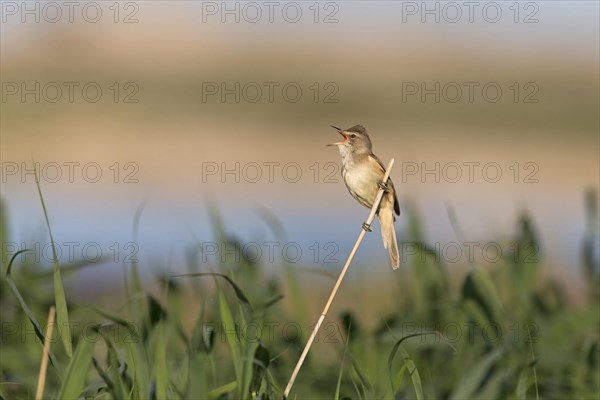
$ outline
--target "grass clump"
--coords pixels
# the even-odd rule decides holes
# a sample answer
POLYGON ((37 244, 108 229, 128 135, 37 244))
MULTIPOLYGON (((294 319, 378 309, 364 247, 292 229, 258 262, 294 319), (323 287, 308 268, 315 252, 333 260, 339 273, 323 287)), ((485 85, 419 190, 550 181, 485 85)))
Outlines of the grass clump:
MULTIPOLYGON (((35 392, 48 308, 57 305, 60 336, 53 339, 43 398, 139 399, 279 399, 308 336, 311 304, 312 288, 299 278, 297 268, 282 262, 283 274, 268 272, 265 265, 241 258, 201 269, 197 261, 202 249, 199 245, 190 249, 188 272, 156 276, 153 290, 148 289, 153 282, 142 282, 136 263, 125 268, 126 290, 119 301, 124 307, 100 307, 74 301, 62 287, 62 278, 77 272, 78 268, 61 268, 56 258, 51 276, 32 260, 15 253, 3 267, 0 285, 0 317, 3 328, 0 361, 0 394, 3 399, 30 398, 35 392), (299 326, 304 328, 298 336, 290 333, 299 326), (71 330, 62 330, 65 321, 71 322, 71 330)), ((528 214, 521 215, 511 238, 502 238, 517 255, 508 252, 496 265, 475 261, 462 272, 451 272, 427 241, 417 209, 409 206, 407 239, 418 251, 409 257, 403 273, 393 275, 388 284, 395 294, 387 309, 377 309, 365 316, 350 304, 338 303, 301 372, 290 398, 380 399, 387 398, 446 399, 484 398, 507 399, 546 398, 599 398, 600 367, 598 279, 587 242, 595 227, 586 233, 582 260, 591 285, 584 307, 573 307, 565 296, 561 283, 543 277, 544 266, 540 258, 533 262, 522 256, 532 244, 541 248, 534 224, 528 214)), ((214 240, 236 242, 223 226, 217 208, 210 211, 214 240)), ((285 237, 274 216, 267 216, 275 236, 285 237)), ((351 297, 364 304, 370 300, 344 286, 351 297)), ((5 242, 11 240, 5 217, 0 228, 5 242)), ((50 220, 40 191, 40 196, 50 237, 50 220)))

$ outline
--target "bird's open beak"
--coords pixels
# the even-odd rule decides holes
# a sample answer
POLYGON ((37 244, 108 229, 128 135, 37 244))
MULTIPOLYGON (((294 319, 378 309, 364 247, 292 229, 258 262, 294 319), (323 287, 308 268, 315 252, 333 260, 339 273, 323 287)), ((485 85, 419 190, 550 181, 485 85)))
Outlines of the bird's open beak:
POLYGON ((345 144, 348 139, 347 135, 344 134, 342 130, 342 129, 339 128, 334 126, 330 126, 334 129, 337 130, 340 135, 342 135, 343 139, 342 141, 337 142, 325 145, 328 146, 334 146, 341 145, 345 144))

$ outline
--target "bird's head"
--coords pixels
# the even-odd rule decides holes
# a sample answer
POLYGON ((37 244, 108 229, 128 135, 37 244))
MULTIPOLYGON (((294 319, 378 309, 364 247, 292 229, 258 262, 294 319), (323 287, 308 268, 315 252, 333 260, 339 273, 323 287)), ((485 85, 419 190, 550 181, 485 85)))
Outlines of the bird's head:
POLYGON ((338 146, 340 151, 344 150, 356 152, 370 152, 372 147, 370 139, 365 128, 361 125, 354 125, 356 126, 343 130, 334 126, 330 126, 333 128, 342 136, 342 140, 328 145, 329 146, 338 146))

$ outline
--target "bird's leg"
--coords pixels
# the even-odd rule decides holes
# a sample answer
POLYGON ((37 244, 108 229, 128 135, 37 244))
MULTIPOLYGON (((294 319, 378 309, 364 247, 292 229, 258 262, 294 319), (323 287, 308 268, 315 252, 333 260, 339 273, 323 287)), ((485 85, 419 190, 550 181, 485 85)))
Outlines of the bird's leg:
POLYGON ((379 188, 384 190, 384 192, 388 192, 388 189, 387 184, 382 181, 381 182, 377 182, 379 183, 377 184, 379 188))
POLYGON ((370 224, 368 224, 365 222, 363 222, 362 228, 367 232, 372 232, 372 230, 370 226, 370 224))

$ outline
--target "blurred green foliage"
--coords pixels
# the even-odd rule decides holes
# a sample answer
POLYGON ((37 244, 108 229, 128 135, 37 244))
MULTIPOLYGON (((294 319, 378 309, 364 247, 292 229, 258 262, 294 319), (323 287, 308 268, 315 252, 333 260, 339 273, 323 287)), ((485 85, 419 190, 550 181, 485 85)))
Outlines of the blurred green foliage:
MULTIPOLYGON (((589 226, 582 249, 583 268, 591 285, 585 307, 574 307, 565 297, 562 284, 540 274, 544 267, 538 257, 529 257, 532 248, 541 249, 535 223, 526 212, 519 217, 512 237, 504 241, 508 250, 499 262, 490 266, 475 260, 464 274, 449 271, 434 247, 428 244, 416 206, 406 206, 409 223, 405 240, 413 249, 404 268, 410 272, 391 276, 398 295, 375 326, 350 308, 327 318, 319 348, 311 350, 292 391, 292 398, 380 399, 385 398, 451 399, 480 398, 509 399, 542 398, 599 398, 600 384, 598 277, 593 252, 597 215, 595 192, 587 193, 589 226)), ((282 274, 269 274, 261 263, 237 256, 201 271, 198 260, 202 250, 200 242, 187 253, 188 271, 180 275, 167 274, 156 277, 160 293, 146 292, 134 264, 128 266, 124 308, 108 310, 67 300, 74 353, 70 356, 62 338, 54 337, 45 391, 47 398, 138 399, 279 399, 309 334, 298 335, 278 329, 287 320, 305 328, 311 321, 306 301, 312 294, 310 285, 303 284, 294 265, 282 265, 282 274), (198 305, 197 315, 191 315, 191 303, 198 305), (184 321, 194 319, 189 329, 184 321)), ((42 344, 32 326, 43 327, 48 308, 56 302, 51 276, 28 258, 14 257, 8 265, 3 265, 0 296, 2 343, 0 359, 0 393, 3 399, 23 399, 32 397, 36 387, 42 344)), ((210 208, 209 216, 215 240, 239 243, 224 226, 217 207, 210 208)), ((265 211, 263 216, 277 237, 286 237, 278 219, 265 211)), ((9 241, 6 220, 6 204, 1 204, 3 241, 9 241)), ((353 301, 369 304, 370 298, 352 292, 353 301)), ((63 276, 75 273, 80 265, 62 267, 63 276)), ((142 212, 140 208, 134 219, 134 238, 142 212)))

